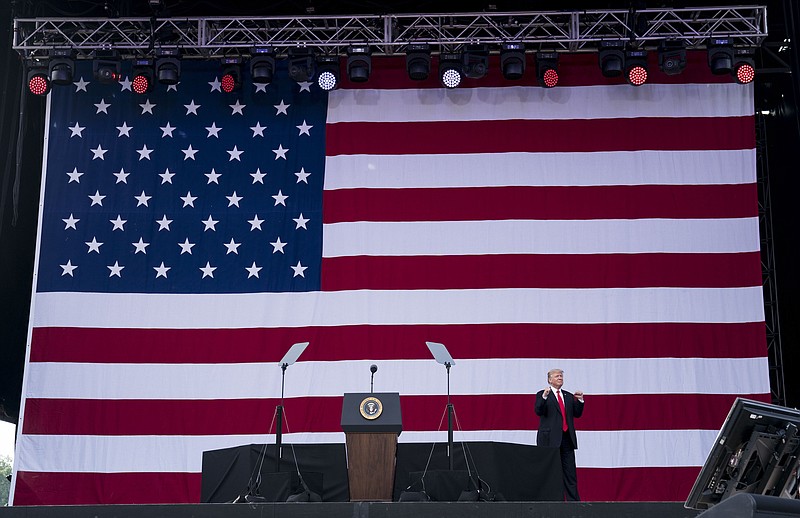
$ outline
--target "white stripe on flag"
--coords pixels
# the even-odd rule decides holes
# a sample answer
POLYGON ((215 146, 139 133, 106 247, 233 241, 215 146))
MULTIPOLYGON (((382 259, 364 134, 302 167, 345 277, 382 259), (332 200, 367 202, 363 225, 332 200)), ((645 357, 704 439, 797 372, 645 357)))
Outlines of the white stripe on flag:
POLYGON ((33 318, 35 327, 94 327, 188 329, 267 327, 294 327, 374 324, 565 323, 660 322, 758 322, 764 319, 761 286, 735 288, 484 289, 480 290, 343 291, 329 292, 183 295, 161 294, 102 294, 61 292, 36 294, 36 313, 33 318))
MULTIPOLYGON (((202 453, 206 451, 250 444, 274 443, 274 435, 252 435, 204 436, 78 436, 22 435, 18 447, 15 469, 27 471, 65 472, 202 472, 202 453), (46 450, 49 455, 35 455, 46 450)), ((600 467, 701 466, 717 434, 716 430, 633 430, 624 432, 614 431, 579 432, 578 467, 600 467)), ((458 432, 454 434, 455 441, 495 441, 534 445, 536 437, 536 431, 496 431, 458 432)), ((339 432, 283 435, 284 444, 319 443, 344 443, 344 434, 339 432)), ((403 443, 422 442, 446 442, 446 431, 433 432, 403 432, 398 439, 403 443)))
MULTIPOLYGON (((764 375, 768 368, 766 358, 668 358, 555 359, 503 359, 457 360, 450 377, 450 390, 452 395, 495 394, 530 394, 540 389, 539 379, 531 380, 530 373, 546 372, 555 364, 569 372, 571 385, 591 394, 714 394, 767 393, 771 389, 764 375)), ((281 393, 280 369, 277 363, 225 364, 116 364, 30 363, 28 377, 28 396, 39 398, 102 399, 212 399, 279 398, 281 393)), ((297 362, 286 377, 286 394, 287 398, 307 396, 339 396, 343 393, 364 391, 370 360, 331 362, 297 362)), ((432 359, 428 360, 380 360, 380 387, 404 395, 443 395, 446 390, 444 369, 432 359)))
POLYGON ((752 115, 754 111, 752 100, 752 85, 728 84, 679 85, 647 84, 632 91, 628 85, 563 87, 553 89, 524 87, 476 88, 452 89, 334 90, 329 95, 328 124, 367 121, 371 122, 448 121, 531 119, 545 120, 630 118, 647 117, 731 117, 752 115))

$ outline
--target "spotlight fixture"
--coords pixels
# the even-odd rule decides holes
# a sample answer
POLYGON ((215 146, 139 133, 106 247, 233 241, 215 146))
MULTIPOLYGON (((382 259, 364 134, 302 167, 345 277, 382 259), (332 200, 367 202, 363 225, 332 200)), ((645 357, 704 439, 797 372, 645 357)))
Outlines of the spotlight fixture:
POLYGON ((143 94, 149 92, 152 88, 154 80, 153 65, 153 60, 149 58, 142 58, 133 60, 132 69, 132 77, 133 77, 131 85, 133 91, 138 94, 143 94))
POLYGON ((679 41, 665 41, 658 47, 658 55, 659 67, 662 72, 668 75, 677 75, 683 72, 686 66, 686 51, 684 43, 679 41))
POLYGON ((626 52, 625 59, 626 78, 629 84, 636 86, 642 86, 647 80, 648 77, 647 50, 630 50, 626 52))
POLYGON ((48 76, 48 68, 44 66, 33 64, 28 64, 27 81, 29 92, 35 95, 43 96, 48 94, 51 88, 51 82, 48 76))
POLYGON ((501 47, 500 58, 500 62, 502 73, 505 79, 510 80, 516 80, 521 79, 525 71, 526 64, 525 61, 525 46, 521 43, 503 43, 501 47))
POLYGON ((472 79, 481 79, 487 74, 489 66, 489 49, 488 45, 482 44, 477 45, 466 45, 462 53, 463 72, 465 77, 472 79))
POLYGON ((459 86, 462 80, 463 74, 463 70, 461 60, 461 56, 458 54, 446 53, 441 53, 439 57, 439 76, 441 84, 448 88, 455 88, 459 86))
POLYGON ((288 52, 289 66, 288 66, 290 78, 297 82, 305 82, 312 81, 315 75, 315 61, 312 52, 306 48, 298 47, 290 48, 288 52))
POLYGON ((73 78, 75 50, 69 49, 53 49, 50 54, 50 59, 48 69, 48 75, 52 84, 61 85, 71 85, 73 78))
POLYGON ((537 76, 540 86, 547 88, 554 88, 558 83, 559 78, 557 69, 558 63, 558 54, 555 52, 538 52, 536 56, 536 64, 537 76))
POLYGON ((735 48, 734 53, 733 68, 731 73, 739 84, 746 84, 751 83, 754 79, 755 75, 754 58, 753 60, 754 50, 750 48, 735 48))
POLYGON ((270 47, 255 47, 251 49, 250 70, 250 74, 252 82, 258 84, 268 84, 272 82, 275 70, 275 55, 274 50, 270 47))
POLYGON ((347 71, 348 79, 352 82, 360 83, 368 81, 371 71, 371 53, 368 44, 361 46, 352 46, 348 47, 347 52, 348 56, 347 61, 347 71))
POLYGON ((226 93, 231 93, 235 91, 238 91, 241 86, 241 58, 237 57, 223 57, 221 60, 222 69, 221 86, 222 91, 226 93))
POLYGON ((733 53, 732 40, 729 38, 712 38, 708 43, 707 53, 708 65, 713 74, 720 75, 731 73, 733 66, 733 53))
POLYGON ((105 84, 110 84, 118 82, 121 78, 120 69, 120 59, 117 51, 95 51, 93 54, 93 77, 99 82, 105 84))
POLYGON ((324 91, 330 91, 338 87, 339 83, 339 58, 335 55, 325 55, 317 57, 317 85, 324 91))
POLYGON ((407 46, 406 51, 406 62, 407 74, 411 80, 420 81, 427 79, 430 71, 431 53, 429 44, 423 43, 412 43, 407 46))
POLYGON ((159 83, 167 85, 176 85, 180 80, 181 71, 180 56, 180 51, 176 48, 163 48, 159 50, 155 64, 156 77, 159 83))
POLYGON ((599 66, 604 77, 617 77, 623 74, 625 57, 624 48, 624 41, 612 40, 610 41, 601 41, 599 53, 599 66))

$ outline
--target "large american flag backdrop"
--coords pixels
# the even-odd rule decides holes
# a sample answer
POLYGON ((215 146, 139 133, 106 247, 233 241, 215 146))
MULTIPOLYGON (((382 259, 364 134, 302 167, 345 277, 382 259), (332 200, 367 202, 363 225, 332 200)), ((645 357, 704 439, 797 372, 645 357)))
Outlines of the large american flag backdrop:
POLYGON ((638 88, 600 76, 596 55, 561 56, 559 87, 539 88, 531 68, 523 82, 504 82, 495 61, 488 77, 445 91, 434 77, 418 84, 407 79, 403 58, 374 59, 371 81, 325 94, 315 85, 293 83, 281 63, 274 84, 255 87, 244 70, 243 89, 230 95, 220 91, 220 67, 214 62, 184 62, 180 84, 136 96, 127 79, 116 85, 99 84, 84 65, 71 87, 55 87, 50 95, 30 342, 14 472, 13 503, 22 504, 199 502, 202 451, 275 440, 268 430, 281 392, 279 360, 294 342, 310 341, 308 349, 286 373, 287 442, 344 442, 339 423, 342 393, 369 391, 369 364, 379 364, 375 389, 401 393, 405 441, 444 441, 445 369, 431 358, 424 341, 443 342, 456 360, 450 381, 458 422, 455 439, 535 444, 534 396, 550 368, 564 368, 567 388, 586 391, 586 413, 578 422, 580 491, 585 500, 684 500, 735 397, 769 400, 769 385, 761 285, 752 88, 709 74, 703 54, 692 54, 684 75, 665 77, 652 62, 650 83, 638 88))

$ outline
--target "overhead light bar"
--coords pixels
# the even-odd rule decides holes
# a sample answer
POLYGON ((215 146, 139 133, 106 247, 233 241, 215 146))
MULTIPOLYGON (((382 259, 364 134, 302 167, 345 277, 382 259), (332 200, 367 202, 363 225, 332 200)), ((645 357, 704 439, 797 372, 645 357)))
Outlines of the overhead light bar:
POLYGON ((608 41, 601 41, 599 49, 598 59, 603 77, 617 77, 623 74, 624 67, 625 55, 624 51, 625 43, 619 40, 612 40, 608 41))
POLYGON ((270 84, 273 80, 275 69, 275 53, 272 47, 255 47, 251 49, 250 68, 250 73, 251 81, 256 84, 270 84))
POLYGON ((536 55, 536 62, 537 76, 540 86, 547 88, 554 88, 558 83, 559 78, 557 69, 558 67, 558 54, 555 52, 538 52, 536 55))
POLYGON ((347 71, 348 79, 352 82, 360 83, 368 81, 371 71, 371 53, 369 45, 361 45, 359 46, 350 46, 347 50, 347 71))
POLYGON ((317 85, 324 91, 331 91, 339 86, 339 58, 335 55, 323 55, 317 57, 316 67, 317 65, 317 85))
POLYGON ((447 88, 455 88, 459 86, 463 77, 463 72, 461 56, 459 54, 443 53, 439 57, 439 76, 441 84, 447 88))
POLYGON ((628 50, 625 55, 625 62, 626 78, 629 84, 636 86, 640 86, 646 83, 648 76, 648 65, 647 60, 648 52, 645 50, 640 50, 628 50))
POLYGON ((431 55, 430 46, 426 43, 416 43, 407 45, 406 52, 406 67, 408 76, 411 80, 420 81, 425 80, 429 77, 430 69, 431 55))
POLYGON ((48 67, 48 75, 51 82, 56 85, 70 85, 73 79, 75 51, 71 49, 53 49, 50 54, 50 59, 48 67))
POLYGON ((501 70, 505 79, 510 80, 518 80, 522 78, 524 74, 526 66, 525 53, 525 45, 522 43, 509 42, 501 44, 500 61, 501 70))
POLYGON ((180 80, 181 71, 180 56, 180 51, 176 48, 163 48, 158 51, 155 66, 156 76, 159 83, 167 85, 176 85, 180 80))
POLYGON ((707 53, 708 65, 713 74, 720 75, 731 73, 733 66, 733 50, 731 38, 711 38, 708 43, 707 53))

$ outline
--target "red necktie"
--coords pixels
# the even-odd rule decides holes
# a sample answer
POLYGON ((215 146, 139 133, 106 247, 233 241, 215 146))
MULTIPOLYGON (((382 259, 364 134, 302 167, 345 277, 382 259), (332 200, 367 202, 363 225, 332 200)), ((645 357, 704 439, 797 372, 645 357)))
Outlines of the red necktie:
POLYGON ((565 405, 559 390, 557 390, 556 393, 557 399, 562 415, 562 431, 566 432, 568 430, 568 426, 567 422, 565 405))

